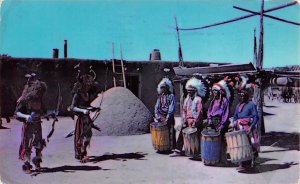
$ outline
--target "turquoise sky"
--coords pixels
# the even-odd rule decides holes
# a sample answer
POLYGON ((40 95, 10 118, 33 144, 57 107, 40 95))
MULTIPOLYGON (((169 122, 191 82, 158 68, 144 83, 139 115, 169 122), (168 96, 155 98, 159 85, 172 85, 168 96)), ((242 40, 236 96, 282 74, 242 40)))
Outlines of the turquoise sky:
MULTIPOLYGON (((0 38, 0 53, 16 57, 39 57, 48 58, 52 57, 52 48, 59 48, 61 58, 63 54, 63 40, 67 38, 69 46, 67 55, 72 58, 112 59, 112 42, 115 42, 115 57, 120 58, 119 44, 121 43, 123 48, 123 57, 127 60, 148 60, 150 52, 155 48, 160 49, 163 60, 178 61, 178 48, 175 31, 170 27, 175 27, 174 18, 176 14, 180 27, 197 27, 223 21, 248 14, 232 8, 233 5, 259 11, 260 7, 260 0, 167 0, 61 0, 4 0, 1 9, 0 38)), ((256 26, 258 38, 259 26, 259 18, 258 16, 229 24, 202 30, 181 32, 181 36, 184 61, 201 61, 242 63, 253 61, 253 31, 256 26)), ((300 64, 300 27, 265 18, 265 50, 264 67, 280 66, 300 64)), ((300 8, 298 4, 268 14, 296 22, 300 22, 300 8)), ((279 0, 270 0, 265 2, 265 9, 288 3, 293 1, 279 0)))

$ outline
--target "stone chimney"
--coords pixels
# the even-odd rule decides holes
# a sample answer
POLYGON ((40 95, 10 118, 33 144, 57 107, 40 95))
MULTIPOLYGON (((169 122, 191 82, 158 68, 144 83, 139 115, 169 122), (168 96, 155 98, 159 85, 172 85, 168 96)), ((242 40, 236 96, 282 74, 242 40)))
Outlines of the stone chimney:
POLYGON ((160 61, 161 59, 161 54, 159 49, 155 49, 151 52, 150 57, 150 61, 160 61))
POLYGON ((59 58, 59 49, 55 48, 53 50, 53 59, 55 59, 59 58))

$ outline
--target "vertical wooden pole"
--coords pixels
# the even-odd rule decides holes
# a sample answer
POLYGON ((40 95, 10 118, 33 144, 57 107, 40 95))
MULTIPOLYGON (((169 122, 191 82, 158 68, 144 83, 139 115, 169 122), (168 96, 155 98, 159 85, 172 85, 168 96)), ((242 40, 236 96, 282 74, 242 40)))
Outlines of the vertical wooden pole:
MULTIPOLYGON (((178 18, 174 17, 176 26, 176 30, 178 43, 178 55, 179 63, 179 67, 183 67, 184 66, 183 61, 183 55, 181 45, 179 31, 177 19, 178 18)), ((183 89, 184 87, 182 82, 184 81, 180 81, 180 114, 181 114, 183 110, 184 94, 183 89)))
POLYGON ((116 81, 115 77, 116 73, 115 75, 115 69, 114 56, 114 43, 112 43, 112 60, 113 74, 113 83, 115 88, 116 86, 116 81))
POLYGON ((120 47, 121 61, 122 72, 123 84, 124 88, 126 88, 126 82, 125 73, 123 59, 122 49, 122 45, 120 43, 120 47))
POLYGON ((183 55, 181 46, 179 31, 177 19, 175 16, 176 31, 177 32, 178 46, 178 54, 179 62, 179 66, 183 67, 184 66, 183 61, 183 55))
POLYGON ((183 87, 183 83, 182 82, 184 81, 180 81, 180 116, 183 111, 183 107, 184 97, 183 87))
POLYGON ((0 58, 0 127, 2 127, 2 118, 1 120, 2 116, 2 58, 0 58))
POLYGON ((256 57, 258 57, 257 50, 257 43, 256 34, 256 30, 254 27, 254 41, 253 56, 253 63, 256 68, 258 58, 256 57))
MULTIPOLYGON (((263 97, 264 99, 263 92, 263 87, 262 80, 263 79, 259 78, 257 80, 258 85, 255 86, 254 91, 254 100, 257 105, 257 107, 259 118, 257 126, 259 140, 261 140, 261 134, 266 132, 262 131, 262 127, 264 127, 263 107, 263 97)), ((262 0, 261 6, 260 25, 260 29, 259 48, 258 57, 256 65, 258 71, 261 71, 263 66, 263 54, 264 56, 263 49, 263 41, 264 31, 263 22, 264 4, 264 0, 262 0)))
POLYGON ((262 70, 263 64, 264 48, 264 43, 263 45, 264 39, 264 28, 263 23, 264 25, 263 19, 264 21, 264 14, 263 16, 264 10, 264 0, 262 0, 261 8, 260 21, 260 29, 259 46, 258 59, 258 63, 257 68, 260 70, 262 70))

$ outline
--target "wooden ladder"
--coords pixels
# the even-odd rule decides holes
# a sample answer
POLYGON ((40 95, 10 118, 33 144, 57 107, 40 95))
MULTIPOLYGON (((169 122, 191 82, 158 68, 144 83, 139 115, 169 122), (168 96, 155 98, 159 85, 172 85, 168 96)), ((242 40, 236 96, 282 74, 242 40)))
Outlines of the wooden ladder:
POLYGON ((125 73, 123 57, 122 52, 122 47, 120 43, 120 49, 121 59, 119 60, 115 60, 114 55, 114 43, 112 43, 113 55, 112 63, 113 71, 113 81, 114 87, 121 86, 125 87, 126 89, 126 84, 125 73))

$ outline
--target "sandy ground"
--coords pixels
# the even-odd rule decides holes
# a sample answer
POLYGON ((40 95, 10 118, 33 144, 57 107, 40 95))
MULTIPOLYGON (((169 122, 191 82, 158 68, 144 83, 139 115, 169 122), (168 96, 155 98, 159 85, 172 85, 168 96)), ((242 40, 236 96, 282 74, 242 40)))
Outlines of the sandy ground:
MULTIPOLYGON (((220 167, 214 167, 204 166, 202 162, 191 160, 186 157, 170 157, 167 155, 157 153, 152 147, 151 138, 150 134, 139 135, 135 136, 94 136, 88 153, 91 155, 90 162, 83 164, 74 159, 73 146, 73 138, 64 138, 64 136, 72 130, 74 126, 73 121, 69 118, 60 118, 56 125, 56 130, 50 141, 44 151, 44 155, 42 167, 46 167, 43 172, 34 172, 31 174, 24 174, 21 169, 22 163, 18 158, 18 148, 20 140, 21 123, 15 120, 8 124, 3 125, 11 129, 0 129, 0 177, 2 182, 6 184, 25 184, 29 183, 44 184, 56 184, 61 183, 65 184, 126 183, 204 183, 208 184, 217 183, 242 183, 255 184, 266 183, 291 184, 300 183, 299 177, 300 169, 299 134, 300 104, 286 104, 266 101, 265 113, 266 134, 263 138, 263 144, 260 155, 260 165, 255 169, 247 173, 241 173, 237 172, 234 166, 220 167)), ((46 135, 51 122, 44 121, 43 126, 46 135)))

